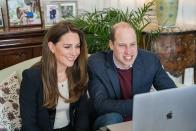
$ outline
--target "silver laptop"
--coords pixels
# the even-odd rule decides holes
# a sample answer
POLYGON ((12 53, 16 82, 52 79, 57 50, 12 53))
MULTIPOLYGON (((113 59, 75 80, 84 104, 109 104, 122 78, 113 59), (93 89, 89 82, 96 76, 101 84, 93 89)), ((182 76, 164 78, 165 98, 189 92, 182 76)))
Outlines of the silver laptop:
POLYGON ((159 91, 135 95, 134 99, 133 110, 133 131, 196 131, 196 87, 181 87, 183 88, 178 88, 159 91))

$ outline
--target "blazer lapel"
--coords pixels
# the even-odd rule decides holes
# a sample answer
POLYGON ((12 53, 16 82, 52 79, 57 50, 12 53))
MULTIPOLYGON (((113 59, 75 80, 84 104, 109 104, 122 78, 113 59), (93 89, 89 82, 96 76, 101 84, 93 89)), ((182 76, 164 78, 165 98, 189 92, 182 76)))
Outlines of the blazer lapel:
POLYGON ((113 61, 113 54, 111 50, 107 55, 106 62, 108 68, 107 69, 107 73, 109 77, 112 84, 112 86, 114 90, 115 94, 117 98, 120 98, 120 93, 119 82, 116 69, 113 61))
POLYGON ((70 114, 70 123, 73 127, 74 125, 74 119, 76 115, 76 105, 77 105, 75 101, 74 103, 70 103, 69 116, 70 114))
POLYGON ((136 94, 137 93, 139 89, 138 88, 140 83, 142 83, 141 80, 142 82, 142 78, 144 71, 143 65, 144 66, 141 61, 140 58, 141 60, 139 51, 138 49, 138 54, 136 59, 133 65, 133 84, 132 82, 133 86, 132 89, 133 87, 133 94, 136 94))
POLYGON ((47 109, 49 116, 50 124, 52 128, 54 127, 54 123, 56 114, 56 109, 47 109))

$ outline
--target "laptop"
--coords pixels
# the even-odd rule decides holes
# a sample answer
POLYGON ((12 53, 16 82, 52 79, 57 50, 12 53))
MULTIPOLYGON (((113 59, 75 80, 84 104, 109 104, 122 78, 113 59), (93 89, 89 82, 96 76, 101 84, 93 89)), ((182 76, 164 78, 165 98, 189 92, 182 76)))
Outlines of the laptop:
POLYGON ((170 89, 160 91, 141 94, 136 95, 134 96, 133 113, 133 127, 132 131, 196 131, 196 87, 191 86, 193 87, 186 87, 170 89))

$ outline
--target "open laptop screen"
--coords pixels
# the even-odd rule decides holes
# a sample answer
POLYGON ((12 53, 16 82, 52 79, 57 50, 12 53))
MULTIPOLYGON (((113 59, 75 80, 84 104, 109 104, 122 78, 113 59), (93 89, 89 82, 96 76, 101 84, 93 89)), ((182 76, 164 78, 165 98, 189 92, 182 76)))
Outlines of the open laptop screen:
POLYGON ((196 87, 185 87, 183 88, 178 88, 159 91, 135 95, 134 97, 133 114, 133 131, 196 131, 196 87))

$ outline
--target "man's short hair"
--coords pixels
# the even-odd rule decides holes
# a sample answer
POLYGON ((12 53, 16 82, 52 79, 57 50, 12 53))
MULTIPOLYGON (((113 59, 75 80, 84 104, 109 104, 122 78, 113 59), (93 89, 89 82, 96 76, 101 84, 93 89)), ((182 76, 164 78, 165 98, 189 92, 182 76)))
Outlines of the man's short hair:
POLYGON ((130 24, 126 22, 120 22, 115 24, 111 27, 109 37, 109 41, 110 39, 113 43, 115 40, 115 34, 116 30, 120 27, 128 27, 134 30, 135 31, 131 24, 130 24))

